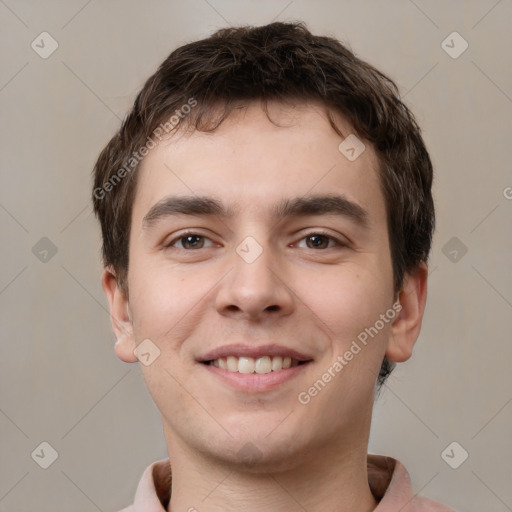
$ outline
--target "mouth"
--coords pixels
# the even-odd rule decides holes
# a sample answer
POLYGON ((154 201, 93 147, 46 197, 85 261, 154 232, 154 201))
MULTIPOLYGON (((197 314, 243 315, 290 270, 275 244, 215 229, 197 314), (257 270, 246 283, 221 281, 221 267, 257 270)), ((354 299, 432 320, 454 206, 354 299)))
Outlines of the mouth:
POLYGON ((236 389, 247 392, 258 392, 267 391, 293 378, 304 370, 314 359, 308 355, 300 353, 295 350, 276 345, 269 345, 260 347, 241 345, 229 345, 210 351, 197 361, 210 373, 236 389))
POLYGON ((266 355, 258 358, 248 357, 227 356, 204 362, 204 364, 210 365, 230 372, 245 374, 267 374, 295 367, 306 363, 309 361, 299 361, 289 356, 270 356, 266 355))

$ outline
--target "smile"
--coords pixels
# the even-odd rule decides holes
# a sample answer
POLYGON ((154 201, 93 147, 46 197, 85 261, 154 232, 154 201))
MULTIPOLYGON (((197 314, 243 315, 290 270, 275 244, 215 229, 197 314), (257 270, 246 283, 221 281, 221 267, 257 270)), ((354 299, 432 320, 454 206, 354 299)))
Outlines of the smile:
POLYGON ((229 372, 236 372, 244 374, 265 374, 295 367, 302 363, 304 363, 290 357, 274 356, 264 356, 256 358, 250 357, 244 357, 228 356, 209 361, 205 363, 229 372))
POLYGON ((260 393, 276 389, 281 385, 293 379, 307 369, 313 361, 312 355, 301 352, 293 348, 275 344, 260 345, 252 344, 228 344, 210 350, 197 358, 197 362, 216 379, 239 391, 260 393))

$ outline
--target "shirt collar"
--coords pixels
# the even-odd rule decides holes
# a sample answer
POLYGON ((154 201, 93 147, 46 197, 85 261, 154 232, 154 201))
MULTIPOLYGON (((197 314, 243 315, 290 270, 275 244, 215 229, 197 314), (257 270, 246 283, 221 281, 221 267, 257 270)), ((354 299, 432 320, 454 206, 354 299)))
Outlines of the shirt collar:
MULTIPOLYGON (((453 510, 438 503, 424 498, 418 497, 414 495, 409 474, 404 466, 396 459, 386 456, 367 454, 368 481, 371 491, 379 503, 373 512, 395 512, 399 510, 403 512, 453 512, 453 510)), ((167 507, 170 499, 171 479, 171 468, 169 459, 163 459, 155 462, 146 468, 139 483, 132 508, 126 509, 132 512, 167 512, 167 507)))

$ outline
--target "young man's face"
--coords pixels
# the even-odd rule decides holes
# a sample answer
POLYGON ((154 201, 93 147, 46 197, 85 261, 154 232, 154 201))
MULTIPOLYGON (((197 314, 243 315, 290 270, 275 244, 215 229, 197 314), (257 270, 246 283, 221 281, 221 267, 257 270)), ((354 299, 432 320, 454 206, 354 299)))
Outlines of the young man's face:
MULTIPOLYGON (((116 352, 124 361, 135 362, 134 348, 148 338, 161 353, 149 366, 140 365, 149 390, 162 415, 169 450, 182 446, 226 462, 239 462, 245 457, 289 466, 328 449, 354 449, 354 443, 364 443, 369 426, 376 377, 385 354, 395 361, 408 359, 420 325, 410 326, 410 307, 393 317, 393 278, 384 199, 380 186, 375 155, 370 145, 352 162, 338 148, 341 141, 319 107, 302 105, 294 108, 271 104, 270 115, 280 126, 272 124, 258 104, 233 113, 214 132, 174 136, 151 150, 141 165, 132 215, 128 274, 129 302, 125 300, 108 272, 103 277, 114 315, 121 324, 116 352), (236 370, 251 371, 253 362, 261 373, 238 373, 208 363, 221 357, 236 370), (292 368, 281 369, 278 356, 292 358, 292 368), (357 337, 369 327, 373 329, 364 345, 357 337), (343 355, 352 348, 353 357, 343 355), (274 363, 276 370, 266 374, 274 363)), ((408 298, 424 293, 413 283, 408 298)), ((352 129, 345 123, 339 123, 346 136, 352 129)), ((142 359, 154 358, 151 347, 142 359)), ((421 296, 414 306, 422 311, 421 296)))

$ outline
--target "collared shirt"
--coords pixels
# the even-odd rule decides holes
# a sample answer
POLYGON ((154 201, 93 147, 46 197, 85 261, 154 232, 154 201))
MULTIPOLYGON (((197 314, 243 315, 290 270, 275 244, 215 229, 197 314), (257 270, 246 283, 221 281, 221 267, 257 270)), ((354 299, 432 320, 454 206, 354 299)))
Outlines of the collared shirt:
MULTIPOLYGON (((379 503, 373 512, 455 512, 454 510, 432 500, 414 495, 409 474, 406 469, 398 460, 385 456, 368 454, 367 463, 369 485, 372 493, 379 503)), ((170 497, 171 470, 168 458, 156 462, 147 467, 142 476, 135 495, 134 503, 119 512, 166 512, 170 497)))

